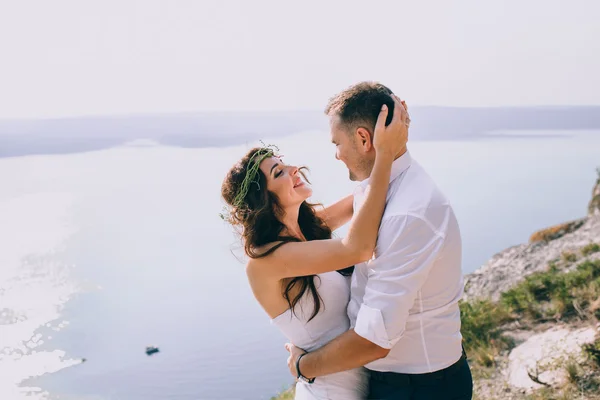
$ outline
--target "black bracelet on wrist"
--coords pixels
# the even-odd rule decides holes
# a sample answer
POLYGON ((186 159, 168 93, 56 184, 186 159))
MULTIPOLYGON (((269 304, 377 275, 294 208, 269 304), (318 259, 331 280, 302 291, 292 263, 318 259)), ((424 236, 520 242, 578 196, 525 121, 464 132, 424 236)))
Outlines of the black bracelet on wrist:
POLYGON ((302 375, 300 371, 300 362, 301 358, 307 354, 309 353, 302 353, 297 359, 295 364, 297 372, 297 379, 301 380, 309 384, 312 384, 315 380, 315 378, 314 377, 309 379, 302 375))

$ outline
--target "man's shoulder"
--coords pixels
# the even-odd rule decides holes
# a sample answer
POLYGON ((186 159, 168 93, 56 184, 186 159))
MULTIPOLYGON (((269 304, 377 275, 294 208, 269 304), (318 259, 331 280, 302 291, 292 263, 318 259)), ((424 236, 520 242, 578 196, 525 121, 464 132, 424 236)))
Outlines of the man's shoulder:
POLYGON ((385 212, 383 217, 399 217, 409 215, 419 216, 426 218, 429 210, 433 208, 446 207, 450 207, 449 201, 434 181, 429 175, 414 159, 409 169, 397 180, 392 183, 390 190, 385 212))

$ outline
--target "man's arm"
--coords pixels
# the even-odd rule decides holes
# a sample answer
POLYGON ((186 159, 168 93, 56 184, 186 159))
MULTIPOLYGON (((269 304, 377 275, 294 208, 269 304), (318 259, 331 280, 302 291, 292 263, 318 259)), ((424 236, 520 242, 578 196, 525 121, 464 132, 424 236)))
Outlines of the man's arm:
MULTIPOLYGON (((432 229, 431 225, 421 218, 410 216, 397 216, 382 221, 376 252, 377 257, 367 265, 370 271, 363 299, 354 328, 340 336, 318 350, 303 357, 300 362, 300 370, 304 376, 309 377, 338 372, 364 365, 377 359, 385 357, 403 335, 410 310, 434 263, 444 242, 443 237, 432 229)), ((295 374, 295 361, 301 353, 300 349, 292 349, 288 365, 292 374, 295 374)))
MULTIPOLYGON (((358 335, 351 329, 334 339, 325 346, 313 352, 306 354, 300 361, 300 370, 303 376, 308 378, 326 375, 359 367, 381 358, 385 357, 389 353, 389 349, 385 349, 358 335)), ((288 365, 292 374, 297 377, 297 372, 295 368, 296 359, 305 351, 289 345, 286 348, 292 353, 288 361, 288 365)))
POLYGON ((349 195, 323 209, 317 211, 317 216, 321 218, 328 226, 332 231, 336 230, 348 222, 353 217, 353 205, 354 195, 349 195))

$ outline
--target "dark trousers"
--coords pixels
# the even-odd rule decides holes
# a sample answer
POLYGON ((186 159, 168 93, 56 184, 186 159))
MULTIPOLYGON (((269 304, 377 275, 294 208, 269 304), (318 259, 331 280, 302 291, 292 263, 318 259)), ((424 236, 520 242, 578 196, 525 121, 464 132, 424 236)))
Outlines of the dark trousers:
POLYGON ((407 374, 371 371, 369 394, 368 399, 373 400, 471 400, 473 387, 471 372, 464 353, 456 363, 445 369, 431 373, 419 374, 407 374))

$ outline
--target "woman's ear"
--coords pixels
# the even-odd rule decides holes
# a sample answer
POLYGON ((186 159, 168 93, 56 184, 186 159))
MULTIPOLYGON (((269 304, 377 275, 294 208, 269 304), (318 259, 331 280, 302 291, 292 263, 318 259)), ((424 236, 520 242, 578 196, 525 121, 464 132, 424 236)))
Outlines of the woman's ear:
POLYGON ((358 143, 362 149, 366 152, 370 151, 372 149, 373 145, 373 138, 371 133, 366 129, 362 127, 359 127, 356 132, 358 143))

